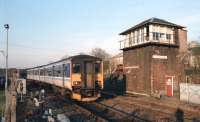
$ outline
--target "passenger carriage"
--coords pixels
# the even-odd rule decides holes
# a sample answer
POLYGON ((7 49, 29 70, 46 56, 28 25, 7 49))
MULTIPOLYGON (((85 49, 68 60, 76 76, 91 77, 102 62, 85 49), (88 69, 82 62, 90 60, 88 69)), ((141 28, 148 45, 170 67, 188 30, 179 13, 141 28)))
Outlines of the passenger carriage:
POLYGON ((101 59, 93 56, 87 55, 75 55, 77 56, 72 56, 68 58, 57 61, 49 64, 36 67, 28 69, 27 72, 27 79, 32 80, 38 81, 53 85, 60 89, 64 90, 66 93, 70 93, 72 99, 75 99, 79 101, 92 101, 98 99, 100 96, 100 91, 103 87, 103 65, 101 59))

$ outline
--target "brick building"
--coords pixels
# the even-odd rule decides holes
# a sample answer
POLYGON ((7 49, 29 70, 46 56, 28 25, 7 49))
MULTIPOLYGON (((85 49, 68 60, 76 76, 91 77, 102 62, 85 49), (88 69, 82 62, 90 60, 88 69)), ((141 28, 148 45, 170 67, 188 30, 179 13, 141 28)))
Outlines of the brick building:
POLYGON ((179 92, 179 83, 181 80, 180 64, 178 61, 178 54, 187 51, 187 32, 185 27, 160 19, 155 18, 150 18, 119 34, 124 36, 124 40, 120 41, 120 47, 123 52, 123 59, 124 67, 126 74, 126 92, 130 93, 134 93, 146 95, 155 95, 153 94, 166 95, 169 89, 168 85, 171 83, 171 87, 172 96, 179 92), (170 82, 166 80, 170 75, 170 82))

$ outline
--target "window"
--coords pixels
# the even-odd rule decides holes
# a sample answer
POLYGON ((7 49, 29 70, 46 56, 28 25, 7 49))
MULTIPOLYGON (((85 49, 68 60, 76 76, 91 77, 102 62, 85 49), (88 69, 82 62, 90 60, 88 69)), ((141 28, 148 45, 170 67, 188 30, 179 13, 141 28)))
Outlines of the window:
POLYGON ((137 32, 137 43, 139 43, 139 29, 137 32))
POLYGON ((47 69, 45 68, 41 69, 43 70, 43 76, 46 76, 47 74, 47 69))
POLYGON ((40 75, 43 76, 44 76, 44 69, 40 69, 40 75))
POLYGON ((47 76, 48 76, 48 72, 47 68, 44 68, 44 75, 47 76))
POLYGON ((149 25, 148 27, 147 25, 146 30, 147 38, 149 35, 149 25))
POLYGON ((128 38, 129 42, 129 46, 132 46, 132 40, 131 36, 132 34, 130 32, 129 36, 129 40, 128 38))
POLYGON ((160 38, 164 38, 165 33, 164 35, 164 33, 160 33, 160 38))
POLYGON ((58 65, 54 66, 54 76, 58 77, 62 77, 63 75, 62 69, 62 65, 58 65))
POLYGON ((156 40, 159 40, 159 33, 156 32, 156 40))
POLYGON ((133 44, 135 44, 135 32, 133 32, 132 37, 133 44))
POLYGON ((133 39, 129 38, 129 46, 132 46, 132 40, 133 39))
POLYGON ((80 64, 73 64, 73 73, 80 73, 80 64))
POLYGON ((46 70, 48 71, 48 76, 53 76, 53 72, 52 67, 50 67, 46 70))
POLYGON ((66 77, 70 77, 70 63, 69 63, 67 64, 66 65, 66 77))
POLYGON ((144 42, 144 29, 142 29, 141 32, 140 37, 141 35, 141 42, 144 42))
POLYGON ((171 34, 166 34, 166 38, 167 40, 171 40, 171 34))
POLYGON ((36 75, 39 75, 39 69, 36 70, 36 75))
POLYGON ((153 32, 153 40, 159 40, 159 33, 157 32, 153 32))
POLYGON ((37 70, 34 70, 34 75, 38 75, 39 74, 39 70, 35 69, 37 70))
POLYGON ((156 40, 156 34, 157 33, 153 32, 153 40, 156 40))
POLYGON ((100 63, 95 63, 95 73, 100 73, 101 65, 100 63))

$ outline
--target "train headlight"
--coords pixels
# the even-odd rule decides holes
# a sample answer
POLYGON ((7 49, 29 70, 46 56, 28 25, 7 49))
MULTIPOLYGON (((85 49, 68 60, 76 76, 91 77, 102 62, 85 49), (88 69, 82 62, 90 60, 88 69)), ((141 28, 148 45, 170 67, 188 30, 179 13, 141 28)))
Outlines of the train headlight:
POLYGON ((81 84, 81 82, 79 81, 73 81, 73 85, 77 85, 76 86, 81 84))

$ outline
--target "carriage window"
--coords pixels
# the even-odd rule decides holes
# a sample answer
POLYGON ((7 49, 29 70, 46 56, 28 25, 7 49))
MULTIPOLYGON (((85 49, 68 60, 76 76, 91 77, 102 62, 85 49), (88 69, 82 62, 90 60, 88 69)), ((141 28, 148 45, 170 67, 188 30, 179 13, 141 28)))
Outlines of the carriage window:
POLYGON ((47 76, 48 74, 48 72, 46 68, 44 68, 44 76, 47 76))
POLYGON ((39 71, 35 70, 34 71, 34 75, 38 75, 37 72, 39 71))
POLYGON ((48 76, 52 76, 53 74, 52 68, 51 67, 47 69, 48 75, 48 76))
POLYGON ((62 65, 57 65, 55 66, 54 67, 54 76, 58 77, 62 77, 63 75, 63 71, 62 73, 63 69, 62 71, 62 65))
POLYGON ((73 73, 80 73, 80 64, 73 64, 73 73))
POLYGON ((95 63, 95 73, 100 73, 101 66, 100 63, 95 63))
POLYGON ((44 76, 44 69, 40 69, 40 75, 43 76, 44 76))

